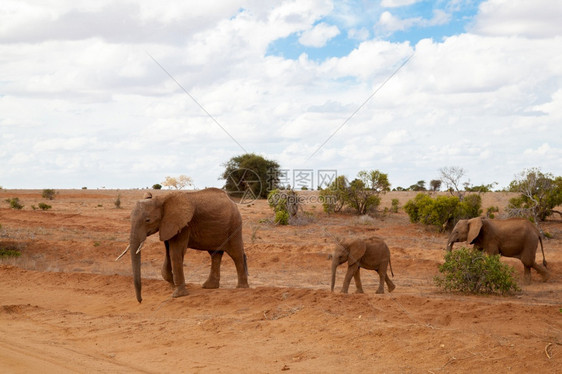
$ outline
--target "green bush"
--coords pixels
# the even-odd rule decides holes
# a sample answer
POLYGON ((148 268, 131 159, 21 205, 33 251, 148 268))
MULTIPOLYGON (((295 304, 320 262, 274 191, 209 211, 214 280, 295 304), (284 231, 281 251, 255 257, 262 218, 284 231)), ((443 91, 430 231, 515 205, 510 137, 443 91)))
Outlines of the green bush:
POLYGON ((521 291, 513 277, 514 272, 513 267, 500 263, 500 255, 488 255, 481 251, 473 249, 468 249, 464 247, 458 250, 447 252, 445 256, 445 263, 439 266, 439 271, 443 275, 439 275, 434 278, 435 284, 446 291, 456 291, 468 293, 495 293, 503 295, 521 291))
POLYGON ((9 203, 11 208, 14 209, 21 210, 24 206, 20 203, 19 198, 16 197, 9 199, 4 200, 9 203))
POLYGON ((39 208, 44 211, 47 210, 51 209, 52 207, 52 206, 42 202, 41 201, 38 205, 39 208))
POLYGON ((391 202, 391 206, 390 211, 393 213, 398 213, 399 209, 399 199, 392 199, 391 202))
POLYGON ((56 192, 54 189, 43 189, 42 193, 42 197, 49 200, 53 200, 55 198, 56 192))
POLYGON ((452 228, 460 219, 465 219, 477 217, 482 213, 481 206, 481 196, 473 194, 465 196, 462 201, 456 196, 439 196, 435 198, 423 193, 418 193, 414 199, 407 202, 404 207, 412 223, 420 222, 424 224, 437 226, 441 231, 452 228))
POLYGON ((163 189, 162 188, 162 185, 157 183, 158 184, 154 184, 152 187, 152 189, 159 190, 163 189))
POLYGON ((486 216, 491 219, 495 218, 495 213, 498 213, 499 211, 499 207, 497 206, 490 206, 492 207, 488 207, 486 211, 486 216))
POLYGON ((322 202, 323 208, 326 213, 336 213, 340 211, 346 203, 347 195, 348 183, 346 177, 342 175, 336 178, 327 188, 321 190, 319 194, 322 202))
POLYGON ((275 214, 274 222, 277 224, 284 225, 288 225, 289 223, 289 215, 287 211, 276 211, 275 214))
POLYGON ((279 189, 271 190, 268 196, 268 203, 273 210, 275 215, 274 221, 278 224, 285 225, 289 224, 290 218, 297 215, 299 206, 299 202, 298 195, 293 190, 287 191, 280 191, 279 189))
POLYGON ((0 258, 17 257, 21 256, 21 251, 14 247, 0 247, 0 258))

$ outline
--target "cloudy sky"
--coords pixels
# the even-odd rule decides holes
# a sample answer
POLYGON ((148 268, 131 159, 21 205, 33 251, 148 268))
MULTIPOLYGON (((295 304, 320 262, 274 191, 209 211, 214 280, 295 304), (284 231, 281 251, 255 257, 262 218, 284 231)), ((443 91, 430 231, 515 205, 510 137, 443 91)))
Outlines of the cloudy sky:
POLYGON ((562 175, 562 5, 552 0, 454 0, 246 1, 150 1, 3 0, 0 6, 0 186, 7 188, 143 188, 163 181, 166 176, 190 175, 198 188, 224 185, 220 179, 224 163, 234 156, 251 151, 274 160, 291 173, 297 170, 334 170, 353 179, 361 169, 377 169, 388 174, 393 188, 438 178, 438 169, 445 166, 461 166, 473 185, 497 182, 502 188, 527 167, 538 167, 555 175, 562 175))

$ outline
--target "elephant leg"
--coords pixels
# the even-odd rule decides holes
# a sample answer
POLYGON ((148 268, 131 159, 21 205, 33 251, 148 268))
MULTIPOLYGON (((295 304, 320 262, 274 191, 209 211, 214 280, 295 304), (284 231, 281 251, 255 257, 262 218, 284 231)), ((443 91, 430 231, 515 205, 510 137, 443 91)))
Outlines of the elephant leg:
POLYGON ((348 266, 347 272, 344 279, 343 285, 341 291, 343 293, 348 293, 348 289, 351 281, 351 279, 357 271, 359 267, 358 264, 354 264, 348 266))
POLYGON ((185 279, 183 269, 183 262, 185 250, 181 242, 176 242, 174 243, 170 243, 170 257, 172 270, 173 280, 174 285, 175 289, 172 295, 173 298, 189 295, 185 283, 185 279))
POLYGON ((234 261, 237 272, 238 279, 237 284, 237 288, 249 288, 248 281, 247 264, 247 260, 243 250, 237 250, 233 251, 229 251, 228 253, 233 260, 234 261))
POLYGON ((376 292, 378 294, 384 294, 384 287, 386 275, 386 271, 380 269, 376 271, 379 275, 379 286, 376 292))
POLYGON ((531 267, 524 264, 524 280, 525 284, 530 284, 531 282, 531 267))
POLYGON ((393 291, 396 287, 395 285, 389 277, 388 274, 385 274, 385 281, 387 285, 389 293, 393 291))
POLYGON ((364 293, 364 290, 363 290, 361 281, 360 276, 360 268, 358 268, 354 275, 354 277, 356 288, 356 293, 364 293))
POLYGON ((164 280, 171 284, 172 288, 174 286, 174 282, 173 278, 172 269, 169 250, 169 243, 170 242, 166 241, 165 242, 166 251, 163 266, 162 264, 161 274, 164 280))
POLYGON ((543 282, 546 282, 550 277, 550 273, 547 268, 546 268, 542 265, 535 262, 532 266, 533 270, 534 269, 542 276, 543 282))
POLYGON ((219 288, 220 280, 220 268, 222 257, 225 251, 219 250, 213 251, 208 251, 211 257, 211 270, 209 276, 207 280, 202 287, 208 289, 212 289, 219 288))

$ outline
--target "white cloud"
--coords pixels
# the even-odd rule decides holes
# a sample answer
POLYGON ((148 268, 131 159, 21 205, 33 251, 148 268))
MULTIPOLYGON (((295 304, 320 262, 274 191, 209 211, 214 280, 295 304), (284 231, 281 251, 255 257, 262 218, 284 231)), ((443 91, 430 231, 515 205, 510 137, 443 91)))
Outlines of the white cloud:
POLYGON ((479 5, 479 13, 475 23, 471 31, 478 34, 494 36, 517 36, 535 38, 540 38, 562 36, 562 6, 558 1, 546 0, 526 1, 528 0, 489 0, 479 5))
POLYGON ((422 0, 382 0, 381 2, 381 6, 384 7, 390 8, 406 6, 414 4, 419 2, 422 0))
POLYGON ((424 27, 434 26, 446 24, 450 21, 451 15, 441 10, 437 9, 433 11, 433 17, 430 19, 425 19, 421 17, 415 17, 402 19, 395 16, 389 11, 385 11, 380 15, 378 24, 377 25, 377 29, 381 32, 393 33, 394 32, 407 30, 415 26, 424 27))
MULTIPOLYGON (((527 30, 519 15, 530 10, 521 1, 493 14, 483 6, 474 22, 474 31, 439 40, 425 39, 414 45, 408 42, 393 42, 372 35, 350 15, 343 23, 335 23, 334 6, 330 1, 285 1, 271 6, 257 1, 209 3, 192 10, 182 2, 171 2, 168 9, 147 0, 137 3, 95 2, 90 10, 62 1, 48 8, 23 1, 9 2, 0 19, 0 143, 0 164, 0 184, 5 187, 144 187, 160 182, 167 175, 189 174, 198 186, 220 186, 221 164, 244 151, 229 137, 233 137, 247 150, 278 160, 284 168, 335 169, 353 179, 361 167, 386 171, 395 187, 435 178, 440 167, 450 165, 463 166, 474 184, 497 182, 504 187, 517 172, 532 165, 561 176, 562 144, 552 140, 562 138, 562 60, 559 37, 555 27, 532 34, 510 33, 508 23, 527 30), (294 60, 265 54, 272 41, 294 34, 308 39, 308 45, 321 46, 335 36, 336 31, 347 34, 358 47, 342 56, 316 60, 304 55, 294 60), (144 51, 148 51, 226 130, 222 130, 144 51), (413 51, 415 56, 367 102, 365 102, 413 51)), ((447 22, 448 14, 436 12, 431 20, 414 17, 403 20, 388 12, 386 30, 447 22)))
POLYGON ((319 48, 325 46, 327 42, 341 33, 337 26, 333 25, 329 25, 325 23, 319 23, 309 30, 303 32, 299 39, 299 43, 305 46, 314 47, 319 48))

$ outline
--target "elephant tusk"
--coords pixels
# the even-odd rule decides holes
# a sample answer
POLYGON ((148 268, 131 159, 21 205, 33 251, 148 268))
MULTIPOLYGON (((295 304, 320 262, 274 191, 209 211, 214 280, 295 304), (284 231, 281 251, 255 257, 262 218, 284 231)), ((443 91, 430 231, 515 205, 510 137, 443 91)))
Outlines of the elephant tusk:
POLYGON ((128 245, 126 249, 114 260, 117 261, 121 258, 126 254, 130 247, 130 245, 128 245))
POLYGON ((139 254, 145 242, 143 240, 139 246, 136 252, 136 254, 139 254))

